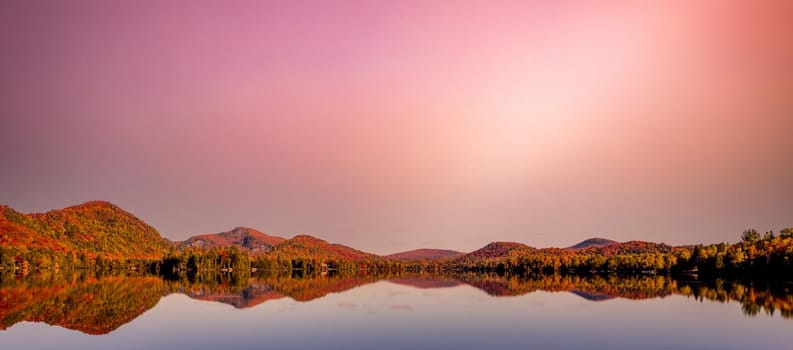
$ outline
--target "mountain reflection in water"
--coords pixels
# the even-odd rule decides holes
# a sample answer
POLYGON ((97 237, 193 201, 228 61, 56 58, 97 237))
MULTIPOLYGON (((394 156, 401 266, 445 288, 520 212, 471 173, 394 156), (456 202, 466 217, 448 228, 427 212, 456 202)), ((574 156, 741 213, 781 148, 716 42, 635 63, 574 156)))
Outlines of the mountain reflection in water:
POLYGON ((344 274, 307 276, 279 271, 237 274, 203 273, 166 278, 142 274, 101 274, 85 271, 67 274, 43 272, 23 277, 10 274, 0 274, 0 329, 4 330, 19 322, 42 322, 90 334, 106 334, 133 320, 156 305, 162 297, 177 293, 199 300, 228 304, 236 308, 250 308, 272 300, 287 298, 300 302, 305 302, 382 280, 397 284, 423 289, 446 288, 464 285, 475 287, 493 297, 519 296, 538 291, 551 292, 568 292, 594 302, 618 298, 638 300, 680 295, 701 301, 739 302, 745 315, 755 316, 763 312, 772 315, 778 311, 784 319, 793 319, 793 285, 786 283, 678 280, 667 276, 563 275, 509 276, 487 273, 415 274, 344 274))

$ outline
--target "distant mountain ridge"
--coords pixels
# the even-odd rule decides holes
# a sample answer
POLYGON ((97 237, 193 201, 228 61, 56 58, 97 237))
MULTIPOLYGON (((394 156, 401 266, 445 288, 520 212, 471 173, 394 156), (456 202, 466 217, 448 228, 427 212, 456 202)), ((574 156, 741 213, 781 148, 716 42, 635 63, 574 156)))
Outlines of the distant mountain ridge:
POLYGON ((384 257, 389 259, 409 261, 412 260, 425 260, 448 259, 457 258, 465 255, 465 253, 453 250, 439 249, 417 249, 408 251, 396 253, 384 256, 384 257))
POLYGON ((612 244, 619 243, 613 240, 603 238, 599 238, 590 238, 580 242, 567 248, 575 250, 588 248, 593 247, 600 247, 612 244))
POLYGON ((552 256, 559 257, 574 255, 601 255, 607 257, 619 255, 669 253, 686 247, 677 248, 661 243, 641 241, 618 242, 603 238, 590 238, 567 248, 545 248, 539 249, 517 242, 492 242, 481 248, 468 253, 445 249, 419 249, 382 256, 366 252, 308 235, 299 235, 289 239, 269 235, 248 227, 238 227, 226 232, 198 235, 181 242, 172 242, 164 238, 152 227, 130 213, 109 202, 101 201, 91 201, 86 203, 44 213, 22 214, 5 205, 0 205, 0 258, 6 250, 4 266, 14 265, 8 259, 18 259, 34 260, 29 256, 22 256, 24 252, 48 252, 62 258, 71 256, 73 262, 77 256, 92 259, 100 254, 106 259, 159 259, 177 249, 237 248, 255 258, 260 256, 282 260, 307 259, 319 264, 330 260, 351 262, 366 261, 372 262, 395 261, 437 261, 459 266, 497 266, 504 261, 513 264, 520 259, 552 256))
POLYGON ((585 254, 590 253, 594 253, 607 256, 647 253, 667 253, 672 252, 675 248, 667 244, 643 241, 630 241, 600 246, 594 246, 581 249, 578 251, 585 254))

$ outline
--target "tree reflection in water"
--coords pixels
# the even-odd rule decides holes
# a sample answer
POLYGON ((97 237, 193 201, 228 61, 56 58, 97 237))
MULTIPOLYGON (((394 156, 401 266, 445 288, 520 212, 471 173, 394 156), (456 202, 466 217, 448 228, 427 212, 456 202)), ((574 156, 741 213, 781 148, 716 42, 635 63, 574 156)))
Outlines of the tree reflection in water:
POLYGON ((680 295, 699 300, 725 302, 736 301, 741 303, 744 314, 754 317, 762 312, 772 315, 778 311, 785 319, 793 319, 793 287, 790 283, 752 282, 718 280, 706 281, 678 279, 667 276, 567 275, 549 275, 515 276, 486 273, 417 274, 407 273, 379 274, 338 274, 305 276, 284 271, 267 271, 248 274, 237 274, 206 272, 163 277, 136 273, 112 274, 83 271, 68 273, 41 272, 23 277, 0 273, 0 329, 5 329, 21 321, 42 322, 90 334, 106 334, 131 321, 156 305, 163 296, 178 293, 195 299, 229 304, 236 308, 248 308, 273 300, 287 298, 303 302, 323 297, 330 293, 339 293, 355 287, 383 280, 417 288, 447 288, 465 284, 479 289, 494 297, 525 295, 536 291, 573 293, 590 301, 600 301, 616 298, 624 298, 638 300, 680 295))

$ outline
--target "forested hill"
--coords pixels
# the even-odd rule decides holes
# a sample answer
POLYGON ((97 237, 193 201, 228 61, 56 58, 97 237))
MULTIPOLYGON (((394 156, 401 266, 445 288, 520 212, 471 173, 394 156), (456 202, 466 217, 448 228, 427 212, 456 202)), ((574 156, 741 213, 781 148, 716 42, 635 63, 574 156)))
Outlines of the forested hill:
POLYGON ((492 242, 479 249, 464 255, 454 260, 456 264, 461 265, 477 264, 481 262, 508 259, 528 255, 536 251, 536 248, 528 246, 524 244, 515 242, 492 242))
POLYGON ((20 252, 35 251, 47 251, 62 255, 83 255, 93 259, 96 255, 101 254, 108 258, 143 259, 160 259, 172 246, 158 231, 133 215, 111 203, 102 201, 93 201, 57 210, 52 210, 45 213, 22 214, 5 205, 0 206, 0 244, 4 250, 16 250, 20 252))
POLYGON ((316 259, 359 261, 381 259, 377 255, 357 250, 340 244, 328 243, 327 241, 308 235, 299 235, 279 243, 273 247, 273 249, 268 255, 275 257, 285 258, 300 257, 316 259))
POLYGON ((243 250, 252 255, 262 254, 271 251, 275 245, 285 240, 284 238, 265 234, 254 229, 246 227, 237 227, 230 231, 213 234, 205 234, 192 237, 182 242, 175 243, 181 248, 187 247, 203 249, 229 247, 235 246, 243 250))
POLYGON ((465 255, 466 254, 458 251, 441 249, 417 249, 408 251, 396 253, 385 256, 386 258, 390 259, 406 261, 427 260, 452 259, 465 255))
POLYGON ((396 269, 423 270, 500 270, 518 273, 533 272, 554 272, 697 273, 703 275, 742 277, 753 276, 788 278, 793 274, 793 228, 783 228, 778 235, 771 230, 763 235, 752 229, 744 231, 740 242, 674 247, 661 243, 634 241, 618 243, 603 239, 591 239, 569 248, 534 248, 518 242, 494 242, 467 254, 452 251, 423 249, 389 256, 380 256, 306 235, 299 235, 289 239, 267 235, 253 229, 242 227, 218 234, 202 235, 175 244, 165 239, 152 227, 133 215, 108 202, 94 201, 44 213, 24 214, 0 204, 0 269, 18 271, 55 267, 140 268, 155 271, 173 271, 279 269, 314 271, 325 269, 342 269, 380 271, 396 269))
POLYGON ((578 249, 583 249, 593 247, 600 247, 618 243, 618 242, 609 239, 599 238, 590 238, 571 246, 567 248, 575 250, 578 249))

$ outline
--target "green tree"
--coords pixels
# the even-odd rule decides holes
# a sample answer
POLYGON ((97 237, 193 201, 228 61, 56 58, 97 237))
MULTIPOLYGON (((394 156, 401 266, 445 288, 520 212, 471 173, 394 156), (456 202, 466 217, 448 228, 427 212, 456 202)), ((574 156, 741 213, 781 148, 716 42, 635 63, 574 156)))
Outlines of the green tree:
POLYGON ((753 244, 759 241, 760 240, 760 236, 758 232, 754 229, 746 229, 748 230, 744 230, 741 237, 743 241, 748 243, 753 244))

